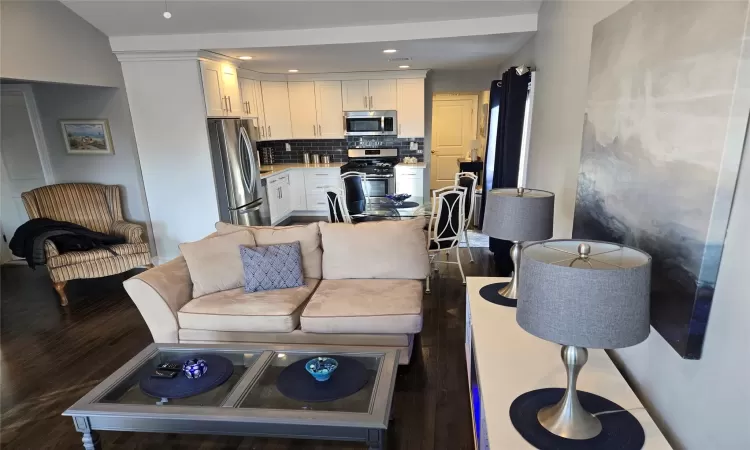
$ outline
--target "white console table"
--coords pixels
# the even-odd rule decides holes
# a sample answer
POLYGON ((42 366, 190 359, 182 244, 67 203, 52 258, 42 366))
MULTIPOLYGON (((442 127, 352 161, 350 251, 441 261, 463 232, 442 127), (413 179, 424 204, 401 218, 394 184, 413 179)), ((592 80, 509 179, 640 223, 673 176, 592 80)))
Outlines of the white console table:
MULTIPOLYGON (((466 332, 465 345, 474 423, 476 448, 482 450, 533 449, 516 430, 510 421, 509 410, 512 401, 523 393, 540 388, 557 387, 565 388, 566 372, 560 357, 560 346, 533 336, 516 324, 515 309, 493 304, 481 298, 479 291, 485 285, 510 280, 506 278, 468 277, 467 282, 466 332)), ((604 350, 589 349, 588 361, 580 373, 577 386, 582 390, 594 393, 606 398, 629 410, 639 420, 645 431, 646 438, 643 450, 665 450, 671 447, 650 416, 636 396, 604 350)))

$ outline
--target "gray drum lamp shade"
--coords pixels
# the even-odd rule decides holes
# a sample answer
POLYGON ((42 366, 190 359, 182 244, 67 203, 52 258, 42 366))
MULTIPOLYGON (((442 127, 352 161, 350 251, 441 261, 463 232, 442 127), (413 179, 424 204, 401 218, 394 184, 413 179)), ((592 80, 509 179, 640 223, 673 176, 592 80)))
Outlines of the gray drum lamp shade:
POLYGON ((640 343, 648 336, 650 329, 649 309, 650 295, 651 257, 642 251, 617 244, 594 241, 570 240, 553 240, 531 244, 524 248, 521 259, 521 272, 516 320, 527 332, 546 340, 569 346, 610 349, 627 347, 640 343))
POLYGON ((549 239, 552 235, 554 207, 554 193, 540 190, 519 188, 502 188, 489 191, 486 201, 482 231, 490 237, 512 241, 535 241, 549 239))

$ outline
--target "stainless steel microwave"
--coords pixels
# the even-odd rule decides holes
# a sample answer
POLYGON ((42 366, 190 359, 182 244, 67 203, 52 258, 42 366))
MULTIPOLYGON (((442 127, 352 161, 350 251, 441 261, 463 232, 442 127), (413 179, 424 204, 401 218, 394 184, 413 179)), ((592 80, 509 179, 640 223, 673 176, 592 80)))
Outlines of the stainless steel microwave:
POLYGON ((352 112, 345 112, 344 117, 346 136, 382 136, 397 135, 398 126, 397 123, 397 111, 354 111, 352 112))

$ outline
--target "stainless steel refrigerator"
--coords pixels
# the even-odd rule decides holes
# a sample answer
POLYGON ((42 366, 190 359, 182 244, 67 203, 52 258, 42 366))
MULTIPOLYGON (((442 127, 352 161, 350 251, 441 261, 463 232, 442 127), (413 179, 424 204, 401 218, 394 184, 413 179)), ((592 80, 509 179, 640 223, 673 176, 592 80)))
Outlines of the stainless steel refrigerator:
POLYGON ((219 208, 219 214, 222 221, 242 225, 265 225, 270 223, 268 207, 260 176, 260 162, 256 147, 257 129, 250 120, 228 119, 208 119, 208 127, 219 208))

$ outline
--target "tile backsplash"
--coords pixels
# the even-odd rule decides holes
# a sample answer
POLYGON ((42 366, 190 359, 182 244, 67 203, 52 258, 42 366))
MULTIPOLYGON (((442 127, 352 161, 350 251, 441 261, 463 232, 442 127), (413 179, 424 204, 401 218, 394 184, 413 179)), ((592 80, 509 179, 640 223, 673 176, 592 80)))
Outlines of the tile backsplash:
MULTIPOLYGON (((365 147, 399 148, 399 161, 407 156, 416 157, 420 162, 424 160, 424 155, 418 152, 424 152, 424 138, 407 138, 379 137, 367 138, 352 137, 345 139, 286 140, 272 141, 263 141, 256 143, 262 159, 264 154, 263 148, 271 148, 275 163, 294 163, 303 162, 303 153, 329 155, 332 162, 344 162, 348 161, 347 152, 348 148, 365 147), (419 150, 410 150, 410 142, 417 142, 419 150), (292 151, 286 151, 285 144, 289 143, 292 151), (376 145, 373 141, 378 141, 376 145)), ((264 165, 268 161, 263 161, 264 165)))

